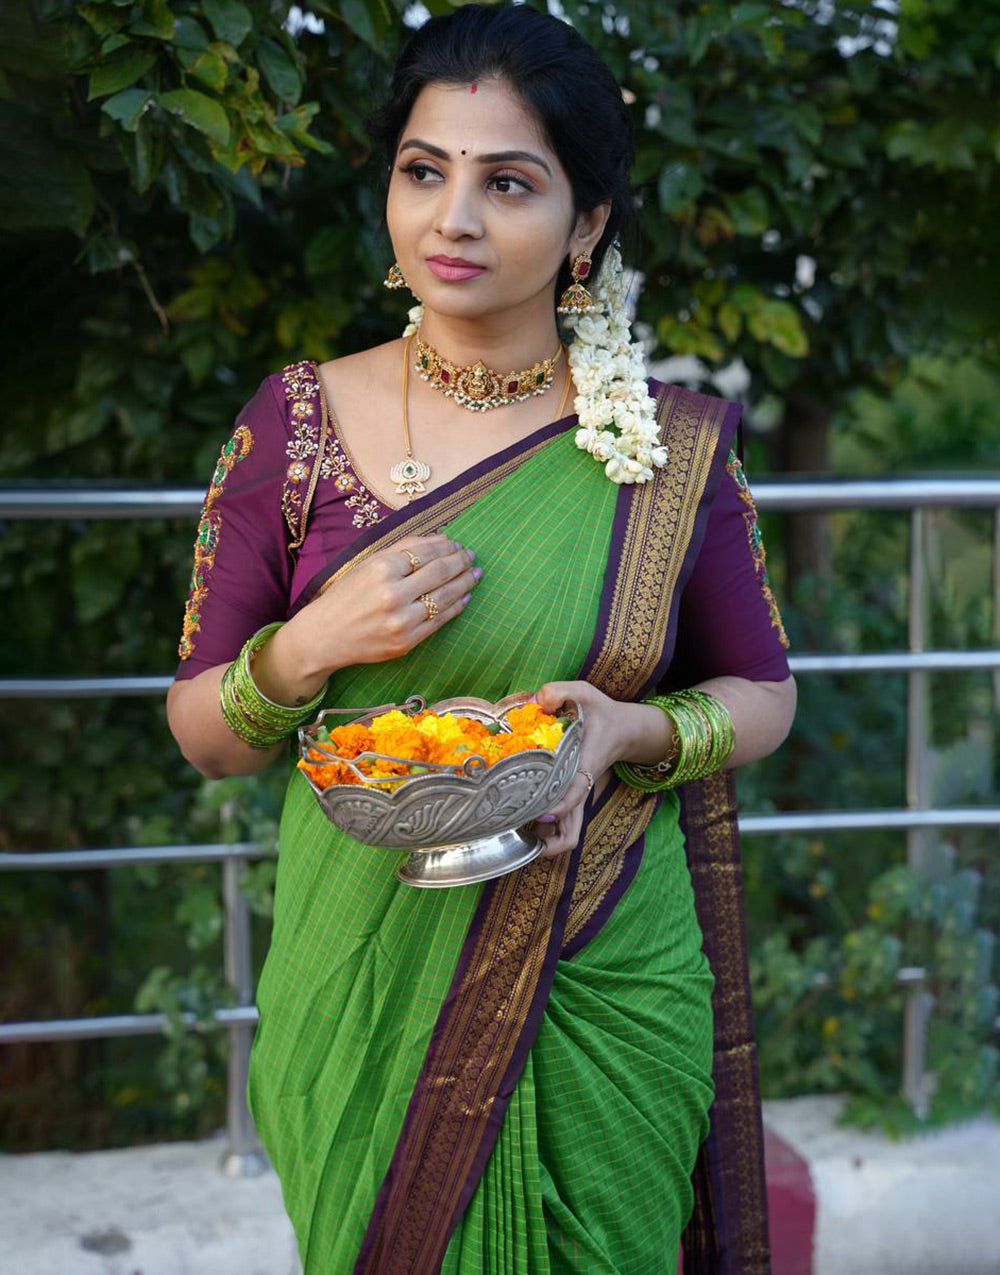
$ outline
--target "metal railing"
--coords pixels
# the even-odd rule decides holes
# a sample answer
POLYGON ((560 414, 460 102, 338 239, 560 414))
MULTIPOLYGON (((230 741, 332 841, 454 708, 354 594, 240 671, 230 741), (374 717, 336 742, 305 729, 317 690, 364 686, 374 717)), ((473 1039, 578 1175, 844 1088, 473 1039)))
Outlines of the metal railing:
MULTIPOLYGON (((860 509, 907 510, 910 522, 908 652, 792 655, 789 662, 795 675, 895 672, 908 676, 906 809, 744 814, 739 824, 743 835, 840 832, 896 828, 907 831, 907 861, 916 867, 922 862, 925 830, 952 827, 1000 827, 1000 808, 934 809, 929 803, 927 688, 929 673, 942 671, 993 670, 995 702, 1000 706, 1000 478, 761 482, 753 487, 758 510, 780 512, 824 512, 860 509), (971 651, 926 651, 924 567, 927 508, 992 508, 994 517, 992 591, 995 650, 971 651)), ((203 845, 0 854, 0 871, 92 869, 144 863, 222 862, 225 975, 236 1005, 216 1008, 213 1017, 229 1034, 227 1093, 228 1148, 222 1165, 231 1175, 255 1173, 264 1165, 245 1100, 248 1058, 257 1015, 253 1002, 253 974, 249 907, 239 885, 248 860, 273 853, 260 845, 203 845)), ((26 485, 0 489, 0 519, 197 518, 204 493, 194 488, 100 488, 26 485)), ((0 1044, 151 1034, 161 1031, 167 1018, 161 1014, 129 1015, 0 1024, 0 1044)), ((0 678, 0 699, 163 695, 171 677, 0 678)), ((924 1051, 928 1018, 932 1007, 925 970, 909 966, 898 974, 906 992, 903 1094, 919 1113, 927 1103, 924 1051)))

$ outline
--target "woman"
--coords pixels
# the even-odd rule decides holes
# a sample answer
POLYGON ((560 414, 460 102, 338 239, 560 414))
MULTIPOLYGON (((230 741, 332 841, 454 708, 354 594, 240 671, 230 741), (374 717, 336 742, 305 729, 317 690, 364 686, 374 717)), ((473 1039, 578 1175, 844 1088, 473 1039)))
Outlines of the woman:
POLYGON ((570 27, 529 8, 469 5, 421 27, 400 58, 388 104, 369 124, 389 156, 387 224, 397 258, 386 284, 406 283, 423 302, 405 339, 268 378, 241 414, 206 497, 169 718, 184 755, 206 776, 254 772, 287 754, 287 736, 322 705, 358 706, 470 692, 492 700, 528 688, 549 711, 574 695, 586 713, 580 768, 563 800, 535 826, 546 848, 529 866, 483 885, 424 892, 397 882, 392 857, 365 850, 326 822, 301 775, 292 771, 283 817, 272 945, 261 978, 249 1100, 279 1178, 307 1272, 673 1272, 683 1227, 688 1270, 767 1270, 755 1073, 728 769, 771 752, 788 732, 795 700, 751 501, 732 447, 740 406, 649 381, 628 335, 616 237, 629 223, 630 124, 614 77, 570 27), (569 350, 559 342, 556 303, 577 336, 569 350))

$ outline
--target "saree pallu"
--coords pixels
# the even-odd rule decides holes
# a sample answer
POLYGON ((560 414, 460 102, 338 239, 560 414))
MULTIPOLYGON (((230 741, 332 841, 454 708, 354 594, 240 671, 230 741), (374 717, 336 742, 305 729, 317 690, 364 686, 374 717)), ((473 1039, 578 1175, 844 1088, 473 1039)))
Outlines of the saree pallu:
MULTIPOLYGON (((765 1271, 766 1240, 720 1238, 722 1225, 746 1226, 746 1208, 732 1208, 734 1176, 706 1140, 720 1045, 717 987, 714 1045, 710 918, 695 898, 687 860, 702 828, 726 831, 724 806, 691 820, 685 795, 650 796, 613 782, 588 806, 578 848, 481 885, 424 892, 396 881, 396 855, 362 846, 327 822, 300 773, 291 777, 282 820, 272 942, 258 990, 260 1018, 251 1060, 249 1099, 258 1130, 278 1174, 307 1275, 593 1272, 635 1275, 675 1271, 678 1238, 687 1221, 686 1264, 690 1271, 765 1271)), ((734 405, 666 386, 659 397, 659 420, 671 459, 653 484, 619 489, 576 447, 564 421, 552 424, 367 532, 308 587, 298 606, 355 563, 408 535, 443 530, 475 549, 486 574, 465 612, 400 660, 344 669, 330 682, 329 704, 362 708, 422 694, 430 701, 465 692, 491 699, 582 676, 616 699, 636 699, 657 684, 670 661, 679 595, 693 562, 740 410, 734 405)), ((729 1122, 743 1140, 736 1177, 759 1176, 759 1146, 745 1128, 754 1093, 729 1122)), ((752 1061, 743 1039, 723 1043, 752 1061)))

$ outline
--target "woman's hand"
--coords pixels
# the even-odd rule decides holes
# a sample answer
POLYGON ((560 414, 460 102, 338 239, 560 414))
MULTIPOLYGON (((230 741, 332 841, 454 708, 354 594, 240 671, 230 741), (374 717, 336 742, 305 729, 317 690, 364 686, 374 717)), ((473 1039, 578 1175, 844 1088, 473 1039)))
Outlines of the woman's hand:
POLYGON ((463 611, 483 572, 473 565, 475 554, 443 534, 406 537, 392 548, 379 551, 343 575, 292 618, 261 651, 254 661, 255 679, 264 694, 280 703, 293 703, 303 695, 313 695, 331 673, 348 665, 384 662, 404 655, 463 611))
MULTIPOLYGON (((610 766, 617 760, 643 765, 654 765, 670 754, 674 744, 674 728, 670 717, 655 705, 615 701, 584 681, 547 683, 535 697, 544 711, 555 713, 567 698, 577 699, 584 713, 584 727, 579 769, 561 800, 532 826, 545 840, 544 854, 555 854, 575 848, 580 838, 584 806, 591 787, 583 771, 590 771, 598 791, 610 766)), ((725 705, 733 722, 735 746, 724 765, 728 770, 767 756, 785 740, 796 711, 796 685, 791 676, 779 682, 750 680, 727 674, 700 682, 696 688, 715 696, 725 705)))
MULTIPOLYGON (((537 693, 536 700, 544 712, 556 713, 567 699, 575 699, 580 705, 584 720, 582 744, 577 772, 561 800, 532 826, 545 843, 542 855, 555 855, 574 848, 580 839, 585 804, 592 788, 585 771, 593 777, 595 790, 599 789, 612 764, 620 758, 627 746, 630 717, 636 706, 615 701, 586 681, 546 683, 537 693)), ((663 748, 664 754, 669 744, 665 742, 663 748)))

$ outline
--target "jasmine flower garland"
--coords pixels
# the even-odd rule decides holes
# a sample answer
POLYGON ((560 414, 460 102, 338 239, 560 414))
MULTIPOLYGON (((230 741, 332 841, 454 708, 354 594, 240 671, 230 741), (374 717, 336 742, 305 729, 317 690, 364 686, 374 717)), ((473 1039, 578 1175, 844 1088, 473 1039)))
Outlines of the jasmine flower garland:
POLYGON ((592 291, 597 305, 606 309, 606 315, 566 315, 566 325, 576 333, 569 350, 569 363, 578 393, 573 405, 581 424, 575 435, 576 444, 604 465, 606 476, 615 483, 643 483, 652 479, 654 469, 665 466, 668 452, 659 439, 654 401, 648 391, 644 353, 640 342, 632 340, 626 305, 627 292, 621 256, 616 243, 609 246, 592 291))
MULTIPOLYGON (((608 479, 619 484, 643 483, 652 479, 654 469, 666 466, 667 449, 659 440, 654 401, 648 391, 642 342, 632 341, 626 303, 627 292, 621 255, 616 244, 610 245, 591 290, 596 303, 606 314, 564 315, 565 326, 575 333, 569 348, 569 364, 578 394, 573 404, 580 423, 575 435, 576 445, 603 464, 608 479)), ((404 338, 418 330, 424 311, 422 303, 410 308, 404 338)))

